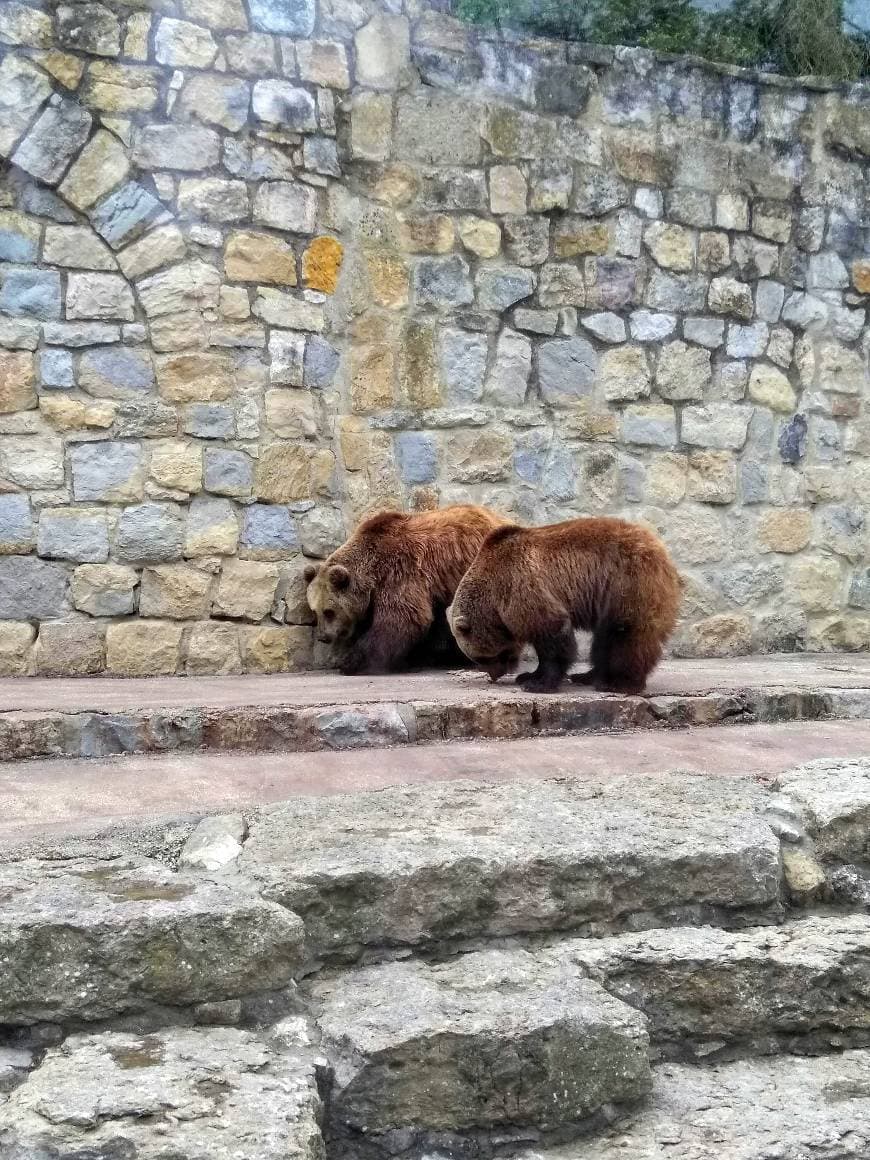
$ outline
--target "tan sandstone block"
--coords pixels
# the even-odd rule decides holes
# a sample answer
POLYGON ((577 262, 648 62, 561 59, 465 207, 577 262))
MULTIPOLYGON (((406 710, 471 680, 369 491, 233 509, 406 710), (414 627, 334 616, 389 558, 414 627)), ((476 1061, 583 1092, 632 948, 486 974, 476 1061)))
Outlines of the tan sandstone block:
POLYGON ((105 429, 111 427, 117 414, 118 404, 113 402, 85 403, 81 401, 62 397, 42 396, 39 401, 39 412, 57 432, 92 429, 105 429))
POLYGON ((178 441, 168 441, 153 445, 151 454, 150 467, 151 477, 162 486, 193 494, 200 490, 202 482, 202 448, 195 444, 178 441))
POLYGON ((31 409, 37 406, 37 397, 35 387, 34 355, 27 351, 0 351, 0 413, 9 413, 31 409))
POLYGON ((173 675, 177 670, 179 663, 183 627, 179 624, 156 620, 136 620, 109 625, 106 636, 107 670, 114 675, 139 677, 163 675, 173 675))
POLYGON ((210 606, 209 595, 212 578, 206 573, 183 564, 168 564, 145 569, 142 575, 139 606, 140 615, 147 617, 164 618, 179 620, 193 620, 207 618, 210 606))
POLYGON ((134 610, 135 590, 138 583, 138 574, 132 567, 110 564, 85 564, 76 568, 72 578, 71 591, 74 607, 93 616, 116 616, 127 615, 134 610))
POLYGON ((842 570, 839 561, 832 557, 807 557, 795 561, 790 570, 789 579, 789 589, 804 609, 809 612, 836 612, 842 604, 843 590, 842 570))
POLYGON ((497 224, 484 219, 471 216, 467 216, 460 219, 458 228, 461 242, 466 249, 482 258, 491 258, 497 256, 501 247, 501 229, 497 224))
POLYGON ((794 553, 803 549, 809 543, 812 527, 812 516, 810 512, 802 509, 783 508, 767 511, 761 517, 758 524, 758 538, 763 548, 772 551, 784 553, 794 553))
POLYGON ((86 618, 45 622, 40 627, 35 650, 35 670, 41 676, 65 677, 78 676, 99 673, 104 669, 105 643, 105 630, 103 626, 86 618))
POLYGON ((117 138, 106 130, 100 129, 84 148, 74 163, 60 187, 59 192, 78 209, 85 210, 125 179, 130 170, 130 163, 125 148, 117 138))
POLYGON ((653 457, 647 468, 645 497, 649 503, 667 506, 674 506, 682 501, 686 494, 688 474, 688 461, 685 455, 677 453, 665 453, 653 457))
POLYGON ((273 673, 297 670, 310 666, 313 656, 313 633, 311 629, 302 626, 242 628, 241 633, 244 668, 246 672, 273 673))
POLYGON ((171 355, 154 360, 160 395, 168 402, 181 403, 201 401, 221 401, 230 398, 233 393, 233 379, 231 361, 225 356, 208 352, 191 352, 171 355))
POLYGON ((297 286, 296 257, 292 247, 275 236, 248 231, 238 231, 231 234, 227 242, 225 252, 225 266, 227 278, 234 281, 246 281, 289 286, 297 286))
POLYGON ((385 343, 371 346, 351 348, 351 400, 353 410, 357 412, 368 412, 392 406, 395 398, 394 378, 395 374, 395 357, 393 348, 385 343))
POLYGON ((287 503, 310 498, 310 453, 308 449, 291 444, 277 443, 264 448, 257 464, 256 483, 257 497, 275 503, 287 503))
POLYGON ((654 222, 645 230, 644 241, 657 264, 666 269, 678 271, 688 271, 693 268, 695 260, 695 238, 691 231, 681 226, 658 222, 654 222))
POLYGON ((188 641, 185 668, 186 673, 192 676, 237 674, 243 672, 239 648, 239 632, 236 625, 214 621, 203 621, 193 626, 188 641))
POLYGON ((311 438, 317 434, 319 429, 319 418, 317 402, 310 392, 284 389, 276 389, 265 392, 266 423, 270 430, 281 439, 311 438))
POLYGON ((268 615, 273 605, 280 576, 279 568, 275 564, 232 559, 227 559, 223 566, 214 603, 215 615, 258 622, 268 615))
POLYGON ((3 621, 0 625, 0 676, 5 677, 23 676, 27 673, 29 656, 36 634, 35 629, 30 624, 17 622, 3 621))
POLYGON ((399 232, 402 249, 411 253, 447 253, 452 250, 454 242, 454 226, 451 218, 443 214, 426 214, 399 218, 399 232))
POLYGON ((862 294, 870 294, 870 259, 859 259, 854 262, 852 268, 852 278, 855 289, 862 294))
POLYGON ((366 249, 364 256, 374 304, 389 309, 401 309, 407 305, 409 289, 409 273, 406 263, 397 255, 387 249, 366 249))
POLYGON ((758 364, 753 367, 748 388, 749 397, 755 402, 777 412, 790 413, 794 411, 797 396, 787 377, 777 368, 764 364, 758 364))
POLYGON ((680 651, 682 655, 701 657, 724 657, 744 655, 751 651, 752 633, 750 621, 746 616, 735 614, 719 614, 693 624, 687 630, 684 636, 684 646, 680 651))
POLYGON ((85 62, 76 57, 52 48, 52 50, 36 54, 34 58, 52 77, 69 90, 75 90, 78 86, 84 72, 85 62))

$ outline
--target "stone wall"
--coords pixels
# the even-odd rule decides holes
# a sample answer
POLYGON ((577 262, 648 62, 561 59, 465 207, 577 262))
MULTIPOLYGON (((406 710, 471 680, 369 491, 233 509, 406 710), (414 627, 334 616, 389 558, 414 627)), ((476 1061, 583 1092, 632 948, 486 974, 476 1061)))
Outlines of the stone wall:
POLYGON ((832 91, 628 51, 496 39, 400 0, 118 0, 40 8, 0 1, 0 260, 0 669, 4 674, 264 672, 317 663, 300 577, 305 558, 323 558, 367 509, 387 504, 418 508, 473 498, 530 522, 601 512, 645 521, 661 531, 688 578, 685 618, 674 647, 684 655, 870 646, 870 417, 866 416, 870 94, 832 91))

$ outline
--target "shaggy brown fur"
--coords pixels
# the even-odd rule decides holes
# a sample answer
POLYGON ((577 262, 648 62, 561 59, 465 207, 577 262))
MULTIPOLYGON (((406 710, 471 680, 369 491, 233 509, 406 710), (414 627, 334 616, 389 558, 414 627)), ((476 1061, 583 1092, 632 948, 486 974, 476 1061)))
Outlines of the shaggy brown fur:
POLYGON ((412 662, 464 660, 447 628, 445 614, 457 586, 488 533, 505 521, 480 506, 460 505, 419 513, 383 512, 364 520, 352 537, 320 566, 305 568, 308 603, 317 616, 318 639, 348 649, 339 666, 344 674, 389 672, 412 662))
POLYGON ((640 693, 662 654, 664 643, 676 626, 682 583, 663 543, 648 530, 615 518, 576 519, 547 527, 524 529, 510 524, 490 534, 458 588, 449 616, 452 629, 464 653, 487 670, 493 682, 516 667, 522 646, 532 643, 540 661, 536 671, 516 678, 528 692, 556 692, 577 655, 575 628, 593 632, 590 672, 571 677, 573 681, 603 690, 640 693))

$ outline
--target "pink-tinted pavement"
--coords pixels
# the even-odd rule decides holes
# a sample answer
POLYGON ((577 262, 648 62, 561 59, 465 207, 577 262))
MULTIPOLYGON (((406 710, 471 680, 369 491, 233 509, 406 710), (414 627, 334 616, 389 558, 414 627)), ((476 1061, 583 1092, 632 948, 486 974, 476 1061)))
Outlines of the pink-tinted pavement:
POLYGON ((624 772, 650 773, 670 769, 765 778, 817 757, 870 756, 870 720, 764 725, 729 726, 520 740, 509 742, 465 742, 382 750, 277 754, 203 753, 163 756, 127 756, 96 760, 43 760, 0 764, 0 847, 46 836, 93 833, 113 822, 148 823, 168 817, 249 808, 299 795, 326 795, 381 788, 388 785, 459 779, 506 781, 565 776, 603 779, 624 772))
MULTIPOLYGON (((445 673, 415 673, 376 677, 343 677, 333 672, 286 675, 197 678, 180 677, 137 679, 98 678, 60 679, 0 679, 0 711, 112 711, 193 706, 216 708, 277 705, 308 706, 356 704, 390 701, 486 700, 514 698, 518 689, 508 680, 493 686, 483 673, 470 670, 445 673)), ((719 660, 674 660, 663 663, 649 681, 649 694, 697 694, 741 688, 788 687, 804 689, 829 688, 870 688, 870 655, 788 654, 775 656, 730 658, 719 660)), ((575 686, 577 697, 595 695, 575 686)))

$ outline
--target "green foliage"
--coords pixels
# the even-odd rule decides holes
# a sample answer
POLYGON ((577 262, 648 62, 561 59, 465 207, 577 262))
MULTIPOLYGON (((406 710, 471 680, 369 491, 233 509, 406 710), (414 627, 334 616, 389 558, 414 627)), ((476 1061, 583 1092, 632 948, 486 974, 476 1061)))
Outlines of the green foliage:
POLYGON ((694 54, 723 63, 760 68, 792 75, 814 74, 845 81, 870 74, 870 41, 848 37, 842 30, 842 0, 739 0, 726 12, 703 13, 687 0, 563 0, 456 0, 457 16, 476 23, 506 25, 536 34, 608 44, 634 45, 665 52, 694 54))

